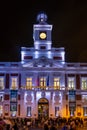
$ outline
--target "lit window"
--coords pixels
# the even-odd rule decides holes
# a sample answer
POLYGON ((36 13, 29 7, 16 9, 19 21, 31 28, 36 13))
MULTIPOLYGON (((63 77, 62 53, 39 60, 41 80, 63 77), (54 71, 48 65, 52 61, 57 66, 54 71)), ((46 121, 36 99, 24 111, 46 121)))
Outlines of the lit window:
POLYGON ((41 77, 40 80, 40 85, 41 89, 46 89, 46 78, 45 77, 41 77))
POLYGON ((18 88, 17 77, 12 77, 11 80, 11 89, 15 89, 14 90, 18 88))
POLYGON ((82 90, 86 90, 87 88, 87 78, 83 77, 81 80, 81 86, 82 90))
POLYGON ((54 78, 54 89, 60 89, 60 78, 54 78))
POLYGON ((70 90, 71 89, 75 89, 75 81, 74 77, 68 77, 68 89, 70 90))
POLYGON ((87 95, 82 95, 82 102, 87 102, 87 95))
POLYGON ((0 90, 4 89, 4 78, 2 77, 0 77, 0 90))
POLYGON ((32 78, 30 77, 29 76, 26 80, 26 89, 32 89, 32 78))

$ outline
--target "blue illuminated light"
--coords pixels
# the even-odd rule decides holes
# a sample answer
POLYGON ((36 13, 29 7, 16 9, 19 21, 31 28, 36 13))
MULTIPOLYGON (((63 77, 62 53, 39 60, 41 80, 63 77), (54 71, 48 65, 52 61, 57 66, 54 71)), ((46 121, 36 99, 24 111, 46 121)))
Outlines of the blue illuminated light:
POLYGON ((41 98, 41 92, 37 92, 37 95, 38 99, 41 98))
POLYGON ((27 101, 26 99, 27 95, 27 92, 25 92, 24 97, 24 103, 28 102, 27 101))
POLYGON ((65 61, 65 52, 61 52, 62 60, 65 61))
POLYGON ((52 30, 52 25, 46 25, 48 24, 44 25, 36 25, 32 26, 34 27, 34 30, 43 30, 41 29, 46 30, 52 30))
POLYGON ((37 51, 35 51, 35 58, 38 58, 39 54, 39 52, 37 51))

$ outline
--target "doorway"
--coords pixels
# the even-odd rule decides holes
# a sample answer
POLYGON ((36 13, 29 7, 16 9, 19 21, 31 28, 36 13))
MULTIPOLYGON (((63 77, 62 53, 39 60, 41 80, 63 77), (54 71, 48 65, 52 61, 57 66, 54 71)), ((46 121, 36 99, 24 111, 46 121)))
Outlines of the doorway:
POLYGON ((38 105, 38 117, 40 120, 43 116, 44 119, 47 119, 49 116, 49 103, 47 99, 45 98, 41 98, 40 100, 39 98, 38 105))

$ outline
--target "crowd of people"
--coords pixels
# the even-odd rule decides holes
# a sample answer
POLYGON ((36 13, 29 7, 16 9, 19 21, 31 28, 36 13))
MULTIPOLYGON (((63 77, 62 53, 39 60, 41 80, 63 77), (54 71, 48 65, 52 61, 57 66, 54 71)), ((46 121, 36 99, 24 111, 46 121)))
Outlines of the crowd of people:
POLYGON ((31 130, 32 127, 41 128, 43 130, 79 130, 77 129, 84 126, 84 124, 83 119, 79 118, 73 118, 71 117, 67 119, 65 118, 60 117, 56 118, 54 118, 44 119, 43 117, 40 119, 34 118, 36 119, 28 118, 0 118, 0 130, 31 130))
POLYGON ((58 118, 54 119, 49 119, 47 123, 47 120, 46 123, 44 125, 44 130, 56 130, 60 129, 63 130, 76 130, 81 127, 83 127, 83 120, 79 118, 67 118, 69 119, 63 118, 58 118))

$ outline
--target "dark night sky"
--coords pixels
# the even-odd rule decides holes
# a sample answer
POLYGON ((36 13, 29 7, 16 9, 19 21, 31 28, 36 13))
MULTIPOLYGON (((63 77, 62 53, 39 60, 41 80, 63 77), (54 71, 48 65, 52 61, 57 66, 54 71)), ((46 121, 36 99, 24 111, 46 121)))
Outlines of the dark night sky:
POLYGON ((48 22, 49 24, 53 24, 52 39, 53 43, 52 47, 65 47, 66 54, 65 57, 67 62, 87 62, 87 4, 86 0, 81 0, 81 2, 76 0, 56 0, 49 2, 48 0, 44 1, 38 0, 29 0, 28 3, 24 1, 19 2, 9 1, 3 1, 0 5, 0 32, 1 36, 0 41, 0 61, 20 61, 20 51, 22 46, 28 47, 32 47, 33 45, 33 37, 32 39, 33 26, 36 22, 36 17, 39 12, 42 11, 46 12, 48 16, 48 22))

